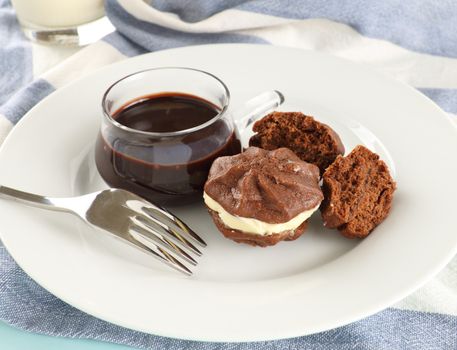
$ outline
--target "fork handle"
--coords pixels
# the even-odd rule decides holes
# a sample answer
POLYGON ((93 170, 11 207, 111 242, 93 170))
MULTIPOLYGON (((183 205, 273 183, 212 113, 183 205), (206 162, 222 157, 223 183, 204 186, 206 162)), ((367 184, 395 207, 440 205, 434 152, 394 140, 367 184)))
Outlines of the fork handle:
POLYGON ((59 211, 68 211, 68 209, 57 206, 53 203, 53 199, 39 195, 18 190, 5 186, 0 186, 0 197, 12 200, 31 206, 38 207, 44 209, 59 211))

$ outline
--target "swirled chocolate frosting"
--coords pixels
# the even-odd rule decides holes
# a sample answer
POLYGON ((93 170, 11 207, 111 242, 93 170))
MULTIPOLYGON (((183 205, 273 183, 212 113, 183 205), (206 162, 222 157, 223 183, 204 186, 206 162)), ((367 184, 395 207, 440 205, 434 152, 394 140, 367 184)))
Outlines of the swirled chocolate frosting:
POLYGON ((324 198, 319 185, 319 167, 300 160, 290 149, 280 148, 273 151, 268 151, 255 147, 250 147, 244 152, 237 155, 217 158, 213 163, 204 189, 207 195, 220 204, 229 214, 247 218, 254 218, 261 221, 274 224, 287 222, 299 214, 318 206, 324 198))

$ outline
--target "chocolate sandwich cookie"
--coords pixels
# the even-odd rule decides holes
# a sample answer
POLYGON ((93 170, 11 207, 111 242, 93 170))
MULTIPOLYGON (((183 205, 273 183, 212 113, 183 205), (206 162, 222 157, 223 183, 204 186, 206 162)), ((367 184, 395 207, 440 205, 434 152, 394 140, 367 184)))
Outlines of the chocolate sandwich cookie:
POLYGON ((304 231, 306 227, 306 221, 313 212, 317 210, 324 197, 319 186, 319 169, 315 166, 302 161, 290 150, 285 148, 269 151, 254 147, 250 147, 244 152, 234 156, 221 157, 215 160, 210 170, 209 176, 204 188, 204 200, 217 227, 225 236, 238 242, 259 246, 266 246, 273 245, 282 240, 292 240, 298 238, 304 231))

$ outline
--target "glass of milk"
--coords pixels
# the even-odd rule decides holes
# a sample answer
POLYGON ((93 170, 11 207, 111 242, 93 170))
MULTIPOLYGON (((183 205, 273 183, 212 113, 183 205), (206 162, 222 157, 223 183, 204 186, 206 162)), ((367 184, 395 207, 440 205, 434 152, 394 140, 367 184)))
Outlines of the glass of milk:
POLYGON ((86 45, 99 39, 115 29, 104 15, 104 9, 103 0, 12 0, 13 7, 15 8, 17 16, 26 36, 30 39, 38 42, 68 45, 86 45))

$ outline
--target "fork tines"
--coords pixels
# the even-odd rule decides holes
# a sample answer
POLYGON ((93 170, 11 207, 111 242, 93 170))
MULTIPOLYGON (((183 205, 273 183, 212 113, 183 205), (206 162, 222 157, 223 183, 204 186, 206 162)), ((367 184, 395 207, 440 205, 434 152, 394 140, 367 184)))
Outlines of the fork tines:
POLYGON ((197 265, 197 262, 193 256, 198 257, 202 255, 200 250, 195 246, 205 247, 206 243, 185 223, 167 210, 146 202, 138 203, 131 203, 127 204, 134 209, 136 213, 131 219, 130 227, 130 233, 135 242, 131 242, 173 268, 187 275, 192 275, 191 271, 185 264, 197 265))

